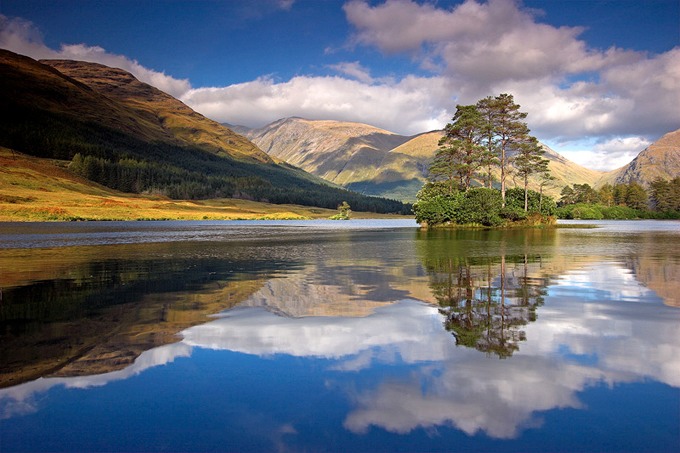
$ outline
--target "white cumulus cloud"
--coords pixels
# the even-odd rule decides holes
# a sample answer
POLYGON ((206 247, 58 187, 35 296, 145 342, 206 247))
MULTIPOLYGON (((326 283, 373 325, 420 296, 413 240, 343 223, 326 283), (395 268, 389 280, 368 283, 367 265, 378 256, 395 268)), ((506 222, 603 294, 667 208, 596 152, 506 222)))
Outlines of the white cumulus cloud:
MULTIPOLYGON (((516 100, 529 115, 528 122, 534 133, 541 140, 568 140, 615 141, 627 136, 639 135, 652 139, 680 127, 680 48, 656 55, 616 48, 602 49, 590 48, 580 36, 584 29, 577 27, 556 27, 540 22, 538 12, 522 7, 520 2, 501 0, 480 1, 468 0, 451 9, 444 9, 430 3, 421 4, 410 0, 390 0, 374 5, 362 0, 352 0, 345 5, 346 18, 355 27, 354 44, 374 47, 386 54, 407 53, 423 67, 446 79, 454 89, 452 93, 460 103, 472 103, 484 96, 507 92, 514 94, 516 100)), ((619 161, 614 149, 602 146, 594 151, 612 156, 601 158, 601 168, 615 168, 605 165, 607 161, 619 161)))
POLYGON ((448 110, 450 90, 446 79, 438 77, 425 78, 410 76, 394 83, 372 84, 340 77, 297 76, 287 81, 278 82, 269 77, 260 78, 254 81, 225 87, 197 88, 186 93, 181 100, 202 113, 218 121, 243 124, 249 126, 261 126, 284 117, 299 116, 311 119, 327 119, 364 122, 379 127, 408 134, 414 134, 438 128, 445 124, 449 114, 448 110))

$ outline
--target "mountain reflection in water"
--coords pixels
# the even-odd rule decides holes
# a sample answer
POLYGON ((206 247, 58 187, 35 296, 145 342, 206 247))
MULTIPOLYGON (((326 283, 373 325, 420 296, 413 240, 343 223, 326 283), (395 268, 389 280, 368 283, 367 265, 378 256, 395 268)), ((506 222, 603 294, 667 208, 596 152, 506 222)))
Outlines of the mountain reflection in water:
MULTIPOLYGON (((570 411, 604 413, 612 402, 601 396, 601 407, 584 398, 589 390, 607 392, 625 385, 659 383, 677 396, 680 385, 680 340, 677 334, 680 312, 663 294, 678 294, 676 275, 680 266, 679 234, 672 229, 656 234, 623 233, 607 225, 601 230, 459 231, 423 231, 339 232, 317 240, 304 236, 259 246, 254 243, 171 244, 109 250, 107 259, 127 263, 127 272, 108 264, 98 281, 103 294, 124 282, 159 281, 111 305, 103 304, 90 311, 93 299, 80 295, 62 303, 77 324, 107 322, 112 333, 118 321, 120 330, 90 342, 103 350, 114 336, 135 338, 175 326, 182 330, 171 345, 164 341, 140 352, 123 367, 110 365, 106 354, 79 356, 77 372, 47 370, 39 379, 0 389, 0 420, 14 420, 47 410, 53 388, 95 389, 158 369, 155 379, 168 373, 179 360, 200 360, 193 356, 209 352, 211 360, 218 364, 229 353, 229 374, 202 375, 181 390, 191 395, 236 378, 251 358, 280 367, 280 374, 264 378, 265 386, 257 387, 260 377, 253 376, 253 392, 265 395, 289 373, 300 374, 315 391, 251 399, 247 409, 224 402, 227 413, 205 413, 205 417, 230 417, 242 432, 225 431, 230 436, 262 435, 263 425, 253 422, 251 411, 267 413, 292 443, 289 449, 343 449, 343 443, 308 444, 321 432, 306 432, 312 421, 330 417, 334 410, 313 401, 340 398, 341 418, 329 438, 344 439, 342 432, 355 436, 375 436, 376 429, 402 436, 401 444, 384 444, 385 450, 430 445, 408 443, 403 436, 451 428, 475 439, 520 440, 528 432, 552 429, 542 442, 546 449, 557 450, 565 431, 552 428, 554 416, 570 417, 570 411), (155 312, 152 317, 121 315, 132 307, 140 314, 155 312), (308 403, 313 412, 303 415, 293 408, 308 403)), ((45 307, 37 311, 51 315, 22 326, 18 316, 7 322, 7 305, 3 305, 3 339, 21 340, 26 355, 33 338, 35 351, 40 351, 65 321, 45 307)), ((677 449, 679 417, 662 420, 633 420, 640 432, 659 439, 661 450, 677 449)), ((615 416, 595 445, 610 442, 611 450, 645 449, 615 416)), ((39 288, 27 306, 38 306, 51 272, 42 268, 38 281, 28 279, 29 271, 16 274, 14 288, 39 288)), ((87 274, 100 259, 93 252, 78 251, 83 268, 65 268, 51 275, 87 274)), ((445 432, 427 437, 434 445, 445 445, 445 432)), ((22 302, 10 299, 9 306, 22 306, 22 302)), ((133 402, 144 397, 126 393, 133 402)), ((178 435, 191 434, 175 425, 178 435)), ((3 357, 16 357, 3 348, 3 357)))

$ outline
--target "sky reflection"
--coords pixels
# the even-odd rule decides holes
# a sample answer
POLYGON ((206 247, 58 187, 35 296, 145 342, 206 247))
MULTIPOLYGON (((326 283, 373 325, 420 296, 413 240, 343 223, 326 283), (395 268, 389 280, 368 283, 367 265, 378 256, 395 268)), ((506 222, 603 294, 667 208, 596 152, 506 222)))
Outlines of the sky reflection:
MULTIPOLYGON (((371 309, 357 317, 327 316, 282 317, 292 289, 284 284, 288 278, 295 289, 301 284, 297 275, 272 280, 237 308, 221 313, 213 321, 183 330, 181 342, 156 348, 143 353, 129 368, 104 374, 67 378, 44 378, 0 391, 0 418, 11 418, 41 410, 40 396, 55 386, 89 389, 137 375, 148 369, 170 364, 179 357, 190 357, 195 348, 236 352, 272 361, 287 357, 324 360, 326 370, 349 383, 339 385, 350 405, 343 424, 352 433, 363 434, 376 427, 395 433, 408 433, 419 428, 454 427, 469 435, 483 433, 495 439, 511 439, 528 429, 540 427, 544 412, 563 408, 585 409, 580 396, 584 390, 601 385, 612 387, 623 383, 655 381, 680 389, 680 340, 677 335, 680 310, 663 305, 661 299, 635 279, 635 275, 618 262, 592 262, 565 272, 546 287, 543 305, 538 309, 538 320, 523 327, 526 338, 513 356, 503 360, 468 347, 457 347, 454 337, 444 327, 444 318, 438 306, 409 298, 371 304, 371 309), (367 378, 373 369, 396 367, 382 379, 367 378), (278 314, 262 307, 265 298, 267 308, 277 307, 278 314)), ((305 280, 307 303, 322 301, 329 288, 305 280)))

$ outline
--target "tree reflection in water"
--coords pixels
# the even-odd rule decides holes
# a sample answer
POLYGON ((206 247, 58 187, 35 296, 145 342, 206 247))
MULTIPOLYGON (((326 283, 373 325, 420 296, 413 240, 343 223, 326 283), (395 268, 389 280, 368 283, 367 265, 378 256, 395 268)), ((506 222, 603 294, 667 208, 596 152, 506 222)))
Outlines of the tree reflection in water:
MULTIPOLYGON (((543 304, 549 280, 542 271, 541 255, 527 253, 531 239, 511 232, 476 232, 422 232, 431 242, 433 233, 437 239, 434 246, 425 244, 420 248, 423 263, 429 275, 431 291, 440 306, 440 313, 445 317, 444 326, 456 338, 456 345, 474 348, 489 355, 506 358, 519 350, 519 343, 526 340, 526 334, 522 327, 537 319, 537 308, 543 304), (508 249, 513 254, 505 254, 508 249)), ((536 237, 536 232, 527 234, 536 237)))

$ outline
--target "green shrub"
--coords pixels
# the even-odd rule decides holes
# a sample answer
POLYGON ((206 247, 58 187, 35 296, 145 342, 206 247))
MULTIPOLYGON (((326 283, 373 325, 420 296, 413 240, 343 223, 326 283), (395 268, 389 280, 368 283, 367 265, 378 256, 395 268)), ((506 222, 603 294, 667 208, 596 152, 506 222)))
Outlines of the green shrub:
MULTIPOLYGON (((546 195, 542 195, 533 190, 528 190, 528 200, 527 213, 535 212, 539 212, 543 215, 547 216, 554 215, 557 207, 556 203, 553 198, 546 195)), ((520 209, 524 213, 524 189, 519 187, 514 187, 506 191, 506 208, 510 208, 514 210, 520 209)))
POLYGON ((455 214, 455 222, 459 224, 480 224, 486 226, 500 226, 503 222, 500 215, 502 203, 501 195, 499 191, 493 189, 483 188, 474 188, 465 193, 459 209, 455 214))
POLYGON ((432 225, 441 224, 454 221, 455 213, 458 209, 461 203, 462 195, 455 189, 452 193, 447 186, 440 182, 427 182, 417 194, 417 201, 413 206, 413 211, 417 222, 432 225))
POLYGON ((513 206, 507 206, 499 211, 501 217, 510 221, 517 221, 526 219, 528 214, 522 208, 513 206))
POLYGON ((584 203, 578 203, 580 204, 567 205, 557 209, 557 214, 559 218, 566 219, 599 220, 605 218, 604 217, 598 206, 584 203))
POLYGON ((611 207, 599 207, 604 219, 615 219, 619 220, 628 219, 635 219, 640 217, 639 211, 635 209, 623 206, 613 206, 611 207))
POLYGON ((428 199, 419 201, 414 204, 413 209, 417 222, 433 225, 454 221, 456 213, 459 208, 461 200, 461 195, 457 193, 451 196, 437 195, 428 199))

